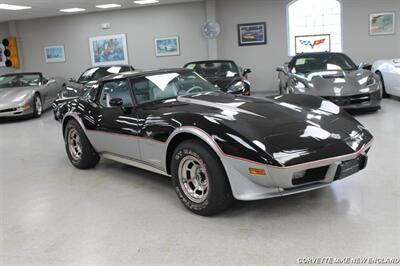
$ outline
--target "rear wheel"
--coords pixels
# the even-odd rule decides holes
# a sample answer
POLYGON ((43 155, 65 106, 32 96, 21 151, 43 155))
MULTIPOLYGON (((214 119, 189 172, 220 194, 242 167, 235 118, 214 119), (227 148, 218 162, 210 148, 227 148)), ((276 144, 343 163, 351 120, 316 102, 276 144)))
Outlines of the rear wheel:
POLYGON ((43 111, 43 107, 41 98, 39 94, 35 94, 33 104, 33 117, 38 118, 42 115, 43 111))
POLYGON ((67 122, 64 133, 65 139, 65 144, 68 157, 71 162, 76 168, 83 169, 87 169, 95 167, 101 159, 90 143, 79 124, 75 120, 71 120, 67 122))
POLYGON ((231 189, 224 169, 217 155, 205 144, 198 140, 192 139, 180 144, 175 150, 173 154, 171 165, 172 182, 178 196, 184 206, 194 213, 205 216, 214 215, 228 208, 233 200, 231 189))
POLYGON ((379 72, 376 72, 376 73, 380 78, 382 86, 382 97, 385 98, 386 98, 390 97, 389 93, 388 95, 386 91, 384 82, 383 77, 381 73, 382 72, 377 71, 379 72))

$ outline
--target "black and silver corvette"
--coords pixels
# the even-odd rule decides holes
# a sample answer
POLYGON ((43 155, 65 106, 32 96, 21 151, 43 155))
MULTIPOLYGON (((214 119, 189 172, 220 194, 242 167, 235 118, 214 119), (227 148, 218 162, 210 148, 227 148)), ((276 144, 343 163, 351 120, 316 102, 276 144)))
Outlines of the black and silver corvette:
POLYGON ((382 96, 382 88, 379 76, 368 70, 363 68, 363 66, 358 67, 347 55, 340 53, 319 52, 317 53, 307 53, 295 55, 289 63, 277 68, 279 75, 279 88, 281 94, 287 94, 291 93, 298 94, 306 94, 318 96, 325 98, 346 109, 368 109, 375 110, 380 109, 380 104, 382 96))
POLYGON ((172 177, 173 185, 182 203, 193 212, 202 215, 211 215, 226 209, 234 198, 240 200, 254 200, 287 195, 323 187, 357 172, 366 166, 367 156, 373 137, 362 125, 335 104, 317 97, 305 95, 285 95, 270 99, 260 99, 223 93, 190 69, 171 69, 148 72, 133 72, 110 76, 102 80, 82 97, 57 100, 54 109, 55 119, 61 122, 68 156, 74 166, 83 169, 95 167, 101 157, 142 168, 172 177))

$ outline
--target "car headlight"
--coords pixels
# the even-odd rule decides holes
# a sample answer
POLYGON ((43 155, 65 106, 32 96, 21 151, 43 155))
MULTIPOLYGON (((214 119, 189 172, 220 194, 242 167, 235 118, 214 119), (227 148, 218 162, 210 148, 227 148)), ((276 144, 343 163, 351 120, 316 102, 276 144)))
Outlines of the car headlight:
POLYGON ((293 91, 297 91, 301 93, 304 93, 307 88, 307 86, 302 82, 298 80, 294 79, 292 82, 291 86, 293 91))
POLYGON ((305 84, 299 81, 295 81, 295 88, 298 89, 304 89, 307 87, 304 85, 305 84))
POLYGON ((228 90, 230 92, 235 92, 243 90, 244 86, 243 88, 243 83, 240 81, 237 82, 231 86, 228 90))
POLYGON ((367 80, 366 86, 368 87, 373 86, 377 84, 377 82, 376 78, 372 77, 374 76, 369 76, 367 80))
POLYGON ((25 104, 21 104, 18 108, 19 111, 26 111, 30 109, 31 109, 31 105, 28 103, 23 103, 25 104))

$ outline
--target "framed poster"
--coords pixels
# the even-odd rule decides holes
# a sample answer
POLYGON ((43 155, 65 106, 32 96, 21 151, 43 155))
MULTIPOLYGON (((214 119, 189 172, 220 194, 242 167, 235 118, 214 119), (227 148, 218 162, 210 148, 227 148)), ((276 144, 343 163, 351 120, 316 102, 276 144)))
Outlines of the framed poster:
POLYGON ((295 52, 296 54, 300 53, 315 52, 330 52, 331 50, 331 45, 330 34, 321 34, 319 35, 309 35, 295 36, 295 52))
POLYGON ((4 54, 4 49, 5 49, 3 45, 0 42, 0 67, 5 67, 6 58, 4 54))
POLYGON ((254 23, 238 24, 238 36, 239 46, 258 45, 262 45, 267 43, 266 22, 257 22, 259 23, 254 23))
POLYGON ((48 46, 44 47, 44 52, 45 62, 48 63, 64 62, 66 61, 65 57, 65 53, 64 46, 62 45, 59 45, 55 46, 48 46))
POLYGON ((180 55, 180 48, 179 37, 168 37, 164 38, 156 38, 155 41, 155 52, 157 57, 170 56, 176 56, 180 55))
POLYGON ((116 35, 112 35, 93 37, 89 38, 89 41, 92 66, 99 66, 121 64, 129 64, 128 59, 126 36, 125 34, 120 34, 116 35))
POLYGON ((373 13, 369 14, 369 34, 372 35, 385 35, 394 34, 395 32, 395 12, 383 12, 381 13, 373 13))

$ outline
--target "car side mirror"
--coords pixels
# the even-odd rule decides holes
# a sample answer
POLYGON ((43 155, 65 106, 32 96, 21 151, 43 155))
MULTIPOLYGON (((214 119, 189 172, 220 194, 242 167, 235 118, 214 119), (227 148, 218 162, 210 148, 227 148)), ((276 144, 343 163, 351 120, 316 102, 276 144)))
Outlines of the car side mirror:
POLYGON ((112 107, 121 107, 123 104, 123 100, 120 98, 114 98, 109 101, 109 105, 112 107))
POLYGON ((245 68, 243 71, 243 75, 245 75, 253 72, 252 71, 250 68, 245 68))
POLYGON ((286 66, 286 62, 284 65, 276 68, 276 71, 280 72, 285 73, 285 74, 289 72, 289 68, 287 64, 286 66))
POLYGON ((70 78, 69 81, 70 82, 76 83, 77 82, 74 78, 70 78))
POLYGON ((360 69, 371 70, 372 66, 372 65, 365 62, 361 62, 358 67, 360 69))

